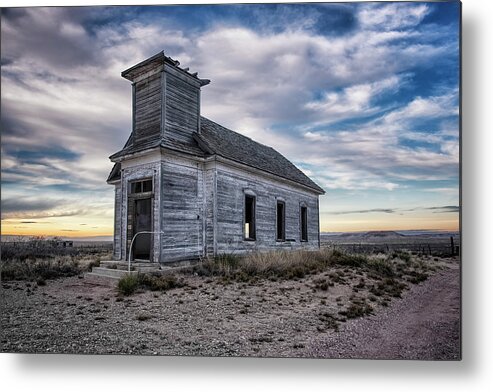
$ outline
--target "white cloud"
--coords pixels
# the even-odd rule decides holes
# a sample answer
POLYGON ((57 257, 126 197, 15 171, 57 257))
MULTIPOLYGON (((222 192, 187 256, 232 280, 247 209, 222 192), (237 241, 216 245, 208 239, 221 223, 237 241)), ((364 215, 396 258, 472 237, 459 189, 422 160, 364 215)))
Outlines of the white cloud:
POLYGON ((361 7, 358 13, 358 18, 363 28, 374 29, 382 29, 386 30, 403 29, 418 25, 429 12, 430 10, 426 4, 418 4, 406 3, 401 3, 377 4, 376 3, 365 5, 361 7))
POLYGON ((378 96, 384 93, 397 90, 400 84, 401 80, 398 76, 391 76, 391 77, 371 83, 359 84, 345 88, 340 92, 325 92, 323 98, 317 101, 311 101, 305 104, 305 108, 319 113, 326 124, 337 121, 344 118, 353 118, 372 114, 381 109, 377 106, 372 105, 372 101, 378 96))
POLYGON ((388 114, 384 118, 385 122, 390 124, 395 123, 402 123, 403 121, 424 118, 437 118, 451 116, 455 116, 459 114, 458 101, 458 91, 455 90, 447 94, 439 96, 434 96, 426 98, 418 97, 414 98, 411 102, 399 110, 395 110, 388 114))

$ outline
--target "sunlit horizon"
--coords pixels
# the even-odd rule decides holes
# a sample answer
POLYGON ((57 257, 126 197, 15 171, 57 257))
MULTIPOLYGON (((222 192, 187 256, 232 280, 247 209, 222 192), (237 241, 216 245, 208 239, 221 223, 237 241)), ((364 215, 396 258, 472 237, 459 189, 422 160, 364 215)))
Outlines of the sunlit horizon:
MULTIPOLYGON (((410 226, 402 225, 398 226, 380 225, 376 225, 358 226, 351 223, 331 226, 332 227, 325 227, 321 226, 321 233, 342 233, 380 231, 387 231, 392 232, 407 231, 454 232, 459 232, 459 227, 455 219, 441 221, 441 226, 435 226, 423 224, 422 226, 410 226)), ((32 230, 25 228, 19 228, 16 230, 9 230, 7 225, 6 232, 2 226, 2 236, 30 236, 53 237, 53 236, 71 238, 106 237, 112 237, 114 232, 98 231, 87 231, 76 233, 71 232, 75 229, 48 229, 46 230, 41 228, 32 230)), ((9 224, 16 225, 16 222, 9 222, 9 224)))

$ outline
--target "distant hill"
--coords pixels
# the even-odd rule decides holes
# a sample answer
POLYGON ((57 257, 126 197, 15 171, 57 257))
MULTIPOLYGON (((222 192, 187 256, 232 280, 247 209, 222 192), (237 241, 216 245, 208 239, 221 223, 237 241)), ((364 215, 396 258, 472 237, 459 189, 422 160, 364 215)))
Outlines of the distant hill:
POLYGON ((358 238, 365 239, 378 237, 376 238, 398 238, 406 236, 395 231, 369 231, 367 232, 356 232, 334 233, 321 233, 322 236, 326 236, 344 238, 349 238, 358 239, 358 238))
POLYGON ((393 237, 391 238, 400 237, 404 237, 404 235, 394 231, 370 231, 368 232, 367 232, 362 235, 364 238, 373 237, 393 237))
POLYGON ((424 235, 429 236, 456 236, 460 234, 458 231, 451 231, 429 230, 401 230, 397 231, 391 230, 378 230, 376 231, 346 232, 322 232, 321 235, 328 237, 339 237, 343 238, 348 237, 356 237, 360 238, 375 237, 396 237, 398 238, 410 236, 420 236, 424 235))
POLYGON ((350 243, 400 243, 410 241, 423 241, 448 240, 451 235, 456 238, 460 236, 460 232, 452 231, 426 230, 405 230, 401 231, 387 230, 376 230, 378 231, 356 232, 321 233, 321 240, 327 242, 350 243))

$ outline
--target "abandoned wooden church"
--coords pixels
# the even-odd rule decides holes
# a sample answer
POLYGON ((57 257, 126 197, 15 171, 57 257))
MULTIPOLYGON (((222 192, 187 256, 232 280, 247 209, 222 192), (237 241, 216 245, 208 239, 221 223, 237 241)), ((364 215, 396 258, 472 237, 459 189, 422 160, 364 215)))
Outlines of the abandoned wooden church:
POLYGON ((210 82, 181 67, 179 63, 162 52, 122 72, 122 77, 132 82, 133 112, 132 132, 123 149, 109 157, 115 163, 107 182, 115 187, 114 260, 127 260, 131 246, 130 259, 164 263, 229 253, 282 249, 319 248, 319 197, 324 191, 277 151, 230 130, 200 115, 200 89, 210 82))

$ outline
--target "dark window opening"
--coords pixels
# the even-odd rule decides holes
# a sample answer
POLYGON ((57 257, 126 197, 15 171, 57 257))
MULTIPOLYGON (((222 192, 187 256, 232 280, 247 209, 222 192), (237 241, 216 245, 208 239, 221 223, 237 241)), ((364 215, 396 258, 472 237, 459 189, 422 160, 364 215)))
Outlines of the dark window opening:
POLYGON ((255 197, 250 195, 245 195, 245 224, 244 231, 245 239, 251 240, 255 240, 256 236, 255 235, 255 197))
POLYGON ((146 180, 142 182, 143 193, 144 192, 151 192, 152 190, 152 180, 146 180))
POLYGON ((301 231, 301 241, 308 241, 308 236, 307 217, 307 207, 303 206, 302 205, 300 211, 301 231))
POLYGON ((285 203, 281 201, 277 201, 277 234, 276 239, 279 241, 285 241, 285 203))
POLYGON ((147 179, 147 180, 136 181, 131 183, 131 193, 134 194, 152 192, 153 188, 152 180, 151 179, 147 179))

